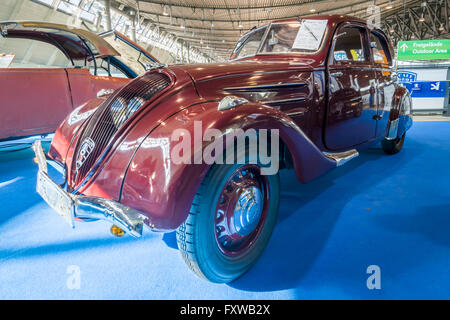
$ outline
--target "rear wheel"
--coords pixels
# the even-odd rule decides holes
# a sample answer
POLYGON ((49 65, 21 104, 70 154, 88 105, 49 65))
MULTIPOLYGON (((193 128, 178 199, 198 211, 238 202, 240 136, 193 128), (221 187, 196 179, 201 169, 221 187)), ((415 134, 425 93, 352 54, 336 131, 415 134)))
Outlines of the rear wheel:
POLYGON ((248 164, 235 164, 233 165, 214 165, 210 170, 199 188, 192 205, 188 218, 177 230, 177 241, 181 254, 191 270, 201 277, 216 283, 228 283, 242 275, 254 264, 265 248, 269 240, 275 225, 279 206, 279 174, 269 176, 261 174, 261 169, 258 165, 248 164))
POLYGON ((382 147, 383 151, 387 154, 395 154, 401 151, 402 148, 404 143, 405 138, 405 134, 403 134, 402 137, 390 140, 386 139, 382 140, 382 147))

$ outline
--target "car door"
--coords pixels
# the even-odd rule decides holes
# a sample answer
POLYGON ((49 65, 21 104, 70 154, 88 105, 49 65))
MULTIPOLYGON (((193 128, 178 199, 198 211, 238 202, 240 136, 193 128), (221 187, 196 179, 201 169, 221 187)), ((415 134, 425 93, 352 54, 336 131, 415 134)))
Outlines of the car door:
POLYGON ((394 76, 394 69, 392 57, 392 53, 388 45, 386 38, 379 32, 375 30, 371 30, 369 36, 371 51, 371 59, 373 64, 376 82, 376 96, 377 114, 376 118, 377 122, 376 131, 376 136, 384 135, 387 127, 387 122, 388 122, 392 99, 396 88, 396 80, 394 76))
POLYGON ((72 107, 70 96, 70 88, 64 67, 70 63, 69 59, 65 56, 61 50, 37 37, 32 37, 33 33, 27 34, 18 33, 8 30, 8 36, 3 38, 0 47, 0 52, 14 53, 14 58, 9 67, 0 69, 0 139, 17 138, 54 132, 66 115, 71 111, 72 107))
POLYGON ((0 95, 1 99, 0 118, 0 139, 4 139, 12 137, 21 137, 54 132, 66 115, 71 111, 72 107, 69 88, 66 74, 63 68, 45 69, 15 68, 0 70, 0 95))
POLYGON ((328 64, 328 88, 329 92, 324 143, 329 150, 343 150, 351 148, 373 139, 375 135, 376 123, 374 119, 377 109, 375 102, 375 81, 370 58, 370 51, 368 47, 367 32, 363 25, 346 23, 338 28, 335 34, 331 48, 328 64))
POLYGON ((73 107, 76 108, 89 100, 97 97, 97 93, 102 89, 111 89, 116 90, 130 81, 127 77, 111 77, 106 74, 102 75, 94 75, 86 68, 67 68, 66 71, 70 84, 73 107))

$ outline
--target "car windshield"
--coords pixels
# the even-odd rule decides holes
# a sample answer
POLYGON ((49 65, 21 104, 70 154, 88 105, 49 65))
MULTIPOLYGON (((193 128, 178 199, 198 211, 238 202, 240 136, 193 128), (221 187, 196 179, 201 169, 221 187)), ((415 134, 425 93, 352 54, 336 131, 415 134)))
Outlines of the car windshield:
POLYGON ((327 29, 328 20, 302 19, 297 22, 273 23, 268 27, 266 26, 255 30, 244 36, 238 43, 233 53, 232 59, 237 59, 254 55, 259 54, 299 53, 312 53, 317 51, 320 47, 327 29))
POLYGON ((249 33, 240 39, 236 46, 231 59, 237 59, 249 56, 252 56, 256 54, 259 48, 262 39, 268 26, 264 26, 264 27, 254 30, 249 33))
POLYGON ((153 57, 149 56, 131 43, 117 35, 113 32, 111 32, 100 35, 119 52, 121 56, 116 58, 129 67, 138 75, 144 74, 149 69, 157 64, 153 57))

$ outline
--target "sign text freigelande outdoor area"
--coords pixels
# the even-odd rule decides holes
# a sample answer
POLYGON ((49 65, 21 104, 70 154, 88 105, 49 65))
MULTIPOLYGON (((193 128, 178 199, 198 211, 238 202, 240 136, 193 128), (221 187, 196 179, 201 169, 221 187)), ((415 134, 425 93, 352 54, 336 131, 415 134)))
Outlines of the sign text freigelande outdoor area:
POLYGON ((450 59, 450 39, 443 39, 441 40, 429 40, 407 41, 399 41, 398 46, 398 60, 425 60, 450 59))

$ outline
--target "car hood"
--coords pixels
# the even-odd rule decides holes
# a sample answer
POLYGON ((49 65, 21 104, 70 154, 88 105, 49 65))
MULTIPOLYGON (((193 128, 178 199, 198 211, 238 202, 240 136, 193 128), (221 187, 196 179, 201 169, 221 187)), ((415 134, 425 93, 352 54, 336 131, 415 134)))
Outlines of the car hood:
POLYGON ((293 60, 287 59, 274 59, 268 60, 260 60, 258 59, 235 61, 219 63, 203 64, 176 66, 183 69, 187 73, 188 73, 195 82, 201 82, 218 78, 242 75, 251 75, 261 73, 280 72, 294 70, 301 70, 310 71, 314 68, 316 64, 315 60, 306 58, 293 60))

